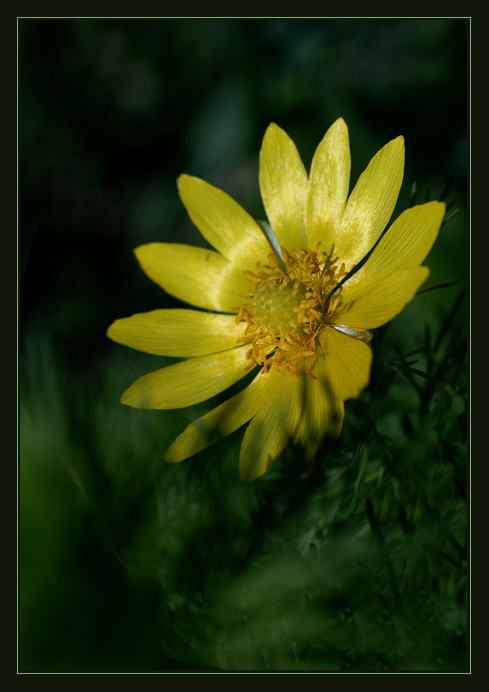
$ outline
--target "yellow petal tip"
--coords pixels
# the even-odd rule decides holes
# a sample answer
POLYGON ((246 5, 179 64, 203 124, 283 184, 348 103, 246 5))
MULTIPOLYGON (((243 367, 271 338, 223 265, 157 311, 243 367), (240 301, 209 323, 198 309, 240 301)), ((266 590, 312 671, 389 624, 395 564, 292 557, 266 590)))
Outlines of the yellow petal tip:
POLYGON ((177 185, 177 188, 179 188, 194 177, 184 173, 180 174, 176 181, 177 185))
POLYGON ((346 130, 348 129, 345 121, 343 117, 339 116, 333 124, 330 129, 335 128, 340 128, 346 130))
POLYGON ((143 244, 133 249, 133 252, 137 259, 140 260, 143 254, 147 251, 148 245, 152 245, 150 244, 143 244))
POLYGON ((164 455, 164 459, 165 463, 178 463, 183 460, 183 458, 179 458, 174 454, 171 453, 171 447, 164 455))

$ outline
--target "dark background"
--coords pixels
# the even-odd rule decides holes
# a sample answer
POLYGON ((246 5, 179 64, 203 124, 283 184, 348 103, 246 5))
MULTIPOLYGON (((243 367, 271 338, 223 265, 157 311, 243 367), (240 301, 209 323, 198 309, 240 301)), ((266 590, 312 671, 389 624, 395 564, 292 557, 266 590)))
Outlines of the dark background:
POLYGON ((449 19, 395 20, 59 20, 21 19, 18 26, 19 113, 21 469, 19 660, 24 669, 169 669, 169 659, 229 669, 460 669, 464 664, 464 491, 464 387, 450 345, 462 354, 465 330, 467 142, 467 22, 449 19), (258 187, 258 155, 265 128, 274 120, 293 138, 308 169, 315 149, 330 125, 341 115, 348 124, 352 157, 352 186, 375 152, 400 133, 406 140, 406 174, 395 216, 414 200, 440 199, 450 179, 450 215, 427 261, 431 275, 425 287, 458 282, 418 297, 394 322, 376 350, 386 361, 431 339, 439 347, 432 359, 423 354, 414 366, 437 381, 397 369, 389 379, 374 371, 370 391, 382 439, 372 439, 358 422, 365 414, 361 401, 348 403, 342 447, 335 448, 327 478, 306 490, 297 515, 289 512, 296 504, 283 458, 271 475, 247 487, 238 482, 236 467, 241 431, 208 452, 175 467, 162 464, 163 451, 197 412, 141 412, 119 406, 119 396, 138 376, 173 361, 126 350, 104 337, 112 320, 156 308, 180 306, 143 275, 131 251, 135 246, 153 241, 204 243, 178 199, 175 181, 181 172, 199 176, 225 190, 257 218, 265 218, 258 187), (379 552, 372 560, 372 583, 362 591, 355 571, 369 553, 365 526, 391 556, 407 551, 393 571, 414 564, 408 612, 420 612, 419 597, 442 630, 416 628, 394 598, 391 602, 377 583, 387 568, 379 552), (433 470, 423 482, 411 468, 401 480, 383 456, 386 438, 400 454, 422 460, 413 467, 426 474, 426 449, 433 470), (437 439, 418 425, 446 394, 446 412, 458 420, 449 443, 445 418, 437 439), (342 631, 337 613, 356 613, 365 615, 359 641, 342 631), (353 574, 338 596, 325 567, 335 554, 339 580, 353 574), (316 549, 322 576, 316 584, 304 571, 316 549), (422 558, 409 551, 422 533, 434 550, 422 558), (288 618, 289 634, 267 632, 267 627, 288 618), (316 601, 306 618, 298 610, 316 588, 316 601), (345 516, 326 512, 334 504, 350 507, 345 516), (386 616, 399 634, 398 641, 387 635, 386 616), (418 482, 427 504, 416 510, 418 482), (297 575, 277 588, 277 574, 297 575), (423 643, 423 629, 442 643, 423 643), (269 613, 271 583, 277 600, 269 613), (404 541, 389 543, 400 530, 404 541), (263 581, 253 572, 259 562, 263 581))

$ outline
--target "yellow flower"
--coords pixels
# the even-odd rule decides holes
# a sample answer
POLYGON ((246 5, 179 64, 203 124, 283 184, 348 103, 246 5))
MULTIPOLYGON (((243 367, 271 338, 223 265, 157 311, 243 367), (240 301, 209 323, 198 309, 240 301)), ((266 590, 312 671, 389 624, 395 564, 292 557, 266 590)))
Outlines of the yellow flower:
POLYGON ((420 266, 436 239, 445 211, 444 203, 430 202, 403 212, 381 238, 397 201, 403 175, 405 142, 401 136, 387 144, 374 156, 349 196, 350 156, 347 126, 341 117, 331 126, 316 151, 308 177, 293 141, 273 122, 266 131, 260 157, 260 188, 269 223, 255 221, 229 195, 198 178, 182 175, 178 181, 179 194, 193 222, 216 251, 176 244, 150 243, 134 250, 143 271, 165 291, 201 310, 157 310, 114 321, 107 335, 116 342, 150 353, 188 359, 139 378, 121 397, 121 403, 140 408, 169 409, 191 406, 222 392, 255 368, 258 374, 245 389, 187 427, 166 452, 165 461, 177 462, 196 454, 214 441, 251 421, 245 432, 239 459, 241 477, 250 480, 264 474, 290 441, 303 447, 306 460, 315 456, 324 435, 339 436, 344 418, 344 400, 358 396, 368 383, 372 358, 369 329, 379 327, 401 311, 430 273, 427 267, 420 266), (351 273, 380 239, 370 257, 356 272, 351 273))

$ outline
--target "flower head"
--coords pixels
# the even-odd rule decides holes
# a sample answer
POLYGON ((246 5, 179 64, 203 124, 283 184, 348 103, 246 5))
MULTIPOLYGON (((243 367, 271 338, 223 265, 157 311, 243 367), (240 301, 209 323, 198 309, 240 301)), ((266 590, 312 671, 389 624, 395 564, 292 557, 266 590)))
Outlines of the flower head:
POLYGON ((339 436, 343 421, 345 400, 359 396, 368 383, 372 357, 369 330, 384 324, 401 311, 430 273, 427 267, 420 266, 434 243, 446 210, 443 203, 431 202, 404 211, 383 235, 397 200, 403 176, 404 144, 402 136, 388 143, 374 156, 349 196, 350 156, 347 126, 341 117, 331 126, 316 151, 308 177, 295 146, 286 133, 273 123, 266 130, 260 157, 260 188, 269 223, 254 221, 230 196, 200 179, 182 174, 178 181, 179 194, 191 218, 215 251, 175 244, 153 243, 136 248, 136 256, 145 273, 167 292, 201 310, 179 309, 151 311, 113 322, 107 335, 116 342, 150 353, 188 359, 139 378, 122 396, 121 403, 140 408, 170 409, 191 406, 224 391, 253 369, 257 375, 246 388, 187 427, 166 452, 165 460, 175 463, 196 454, 215 440, 215 430, 223 437, 249 422, 240 451, 241 477, 252 480, 265 472, 290 441, 303 447, 306 459, 312 459, 325 435, 339 436))

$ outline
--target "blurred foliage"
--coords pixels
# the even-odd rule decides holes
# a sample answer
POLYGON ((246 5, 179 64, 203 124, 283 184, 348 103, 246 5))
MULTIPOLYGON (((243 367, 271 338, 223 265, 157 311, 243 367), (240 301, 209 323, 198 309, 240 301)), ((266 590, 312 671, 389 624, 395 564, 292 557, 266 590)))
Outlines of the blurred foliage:
POLYGON ((19 20, 20 308, 20 388, 19 667, 24 670, 462 670, 466 668, 466 227, 466 24, 457 20, 19 20), (204 244, 178 199, 175 180, 181 172, 197 175, 226 190, 257 218, 265 218, 258 191, 258 150, 267 125, 274 120, 293 137, 307 167, 326 129, 341 114, 350 128, 353 183, 376 151, 398 133, 406 137, 406 173, 396 215, 410 204, 446 196, 450 217, 428 258, 431 275, 423 291, 394 322, 374 332, 372 383, 358 400, 348 402, 342 438, 324 448, 306 477, 298 450, 289 448, 264 477, 250 485, 239 482, 237 460, 242 430, 182 464, 164 465, 163 452, 187 423, 229 394, 184 411, 139 411, 118 405, 119 394, 139 376, 173 361, 127 350, 104 338, 112 320, 147 310, 180 305, 146 278, 133 258, 132 247, 154 240, 204 244))

